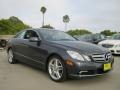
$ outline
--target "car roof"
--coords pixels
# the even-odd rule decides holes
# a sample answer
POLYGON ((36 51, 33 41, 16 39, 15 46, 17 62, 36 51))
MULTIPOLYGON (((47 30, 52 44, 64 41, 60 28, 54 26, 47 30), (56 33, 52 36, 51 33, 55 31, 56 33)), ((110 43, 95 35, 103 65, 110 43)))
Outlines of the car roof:
POLYGON ((63 32, 60 30, 55 29, 43 28, 30 28, 26 29, 23 30, 27 30, 35 30, 33 31, 44 30, 48 31, 52 30, 56 31, 60 31, 63 32))

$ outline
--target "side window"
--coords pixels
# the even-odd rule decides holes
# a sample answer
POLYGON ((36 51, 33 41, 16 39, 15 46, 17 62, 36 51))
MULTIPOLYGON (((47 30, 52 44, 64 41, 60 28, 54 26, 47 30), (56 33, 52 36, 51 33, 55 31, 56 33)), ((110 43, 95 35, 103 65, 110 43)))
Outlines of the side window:
POLYGON ((38 37, 37 33, 35 31, 29 30, 25 33, 24 38, 24 39, 28 39, 32 37, 38 37))
POLYGON ((21 40, 24 36, 26 31, 23 31, 19 33, 13 38, 21 38, 21 40))

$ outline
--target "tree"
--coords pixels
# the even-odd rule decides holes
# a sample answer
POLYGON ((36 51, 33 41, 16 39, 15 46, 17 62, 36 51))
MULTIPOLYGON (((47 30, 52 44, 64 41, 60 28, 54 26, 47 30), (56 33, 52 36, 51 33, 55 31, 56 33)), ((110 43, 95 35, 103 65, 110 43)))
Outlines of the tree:
POLYGON ((67 23, 69 23, 70 19, 68 15, 64 15, 66 16, 63 16, 63 21, 65 24, 65 30, 67 30, 67 23))
POLYGON ((21 30, 28 28, 29 28, 31 27, 25 24, 19 19, 16 17, 13 16, 8 19, 1 19, 0 22, 0 33, 1 35, 6 34, 4 35, 11 34, 15 34, 21 30))
POLYGON ((105 31, 101 31, 100 33, 106 36, 110 36, 116 33, 117 32, 113 32, 110 30, 103 30, 105 31))
POLYGON ((8 19, 12 22, 15 23, 24 23, 16 17, 14 16, 12 16, 8 19))
POLYGON ((54 29, 54 27, 53 27, 49 24, 47 25, 42 26, 42 28, 54 29))
POLYGON ((41 7, 41 10, 39 11, 41 11, 43 15, 43 19, 42 26, 44 26, 44 15, 47 9, 45 7, 41 7))
POLYGON ((83 29, 74 29, 76 30, 71 30, 67 31, 67 33, 73 36, 76 35, 80 35, 87 34, 91 34, 91 32, 87 30, 83 29))

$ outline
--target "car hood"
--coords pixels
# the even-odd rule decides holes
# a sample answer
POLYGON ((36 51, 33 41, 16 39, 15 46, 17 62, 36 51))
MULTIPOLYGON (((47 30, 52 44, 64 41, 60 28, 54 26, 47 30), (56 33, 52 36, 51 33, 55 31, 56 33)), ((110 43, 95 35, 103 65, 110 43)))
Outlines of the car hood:
POLYGON ((113 45, 120 44, 120 40, 106 40, 99 42, 100 46, 102 44, 112 44, 113 45))
POLYGON ((59 44, 59 46, 63 47, 61 46, 63 46, 67 48, 68 49, 69 48, 71 50, 76 50, 82 53, 91 55, 92 54, 99 53, 103 54, 101 53, 105 53, 109 51, 108 50, 102 47, 98 46, 94 44, 89 43, 81 41, 53 41, 54 43, 59 44))

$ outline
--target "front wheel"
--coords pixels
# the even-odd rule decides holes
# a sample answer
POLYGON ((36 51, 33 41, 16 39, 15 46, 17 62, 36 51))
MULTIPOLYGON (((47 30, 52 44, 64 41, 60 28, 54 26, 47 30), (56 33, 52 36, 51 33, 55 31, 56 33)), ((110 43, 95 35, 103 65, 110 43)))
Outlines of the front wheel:
POLYGON ((66 70, 63 60, 60 59, 62 58, 54 56, 49 59, 48 67, 48 71, 49 75, 53 81, 60 82, 60 81, 64 81, 66 78, 66 70))

